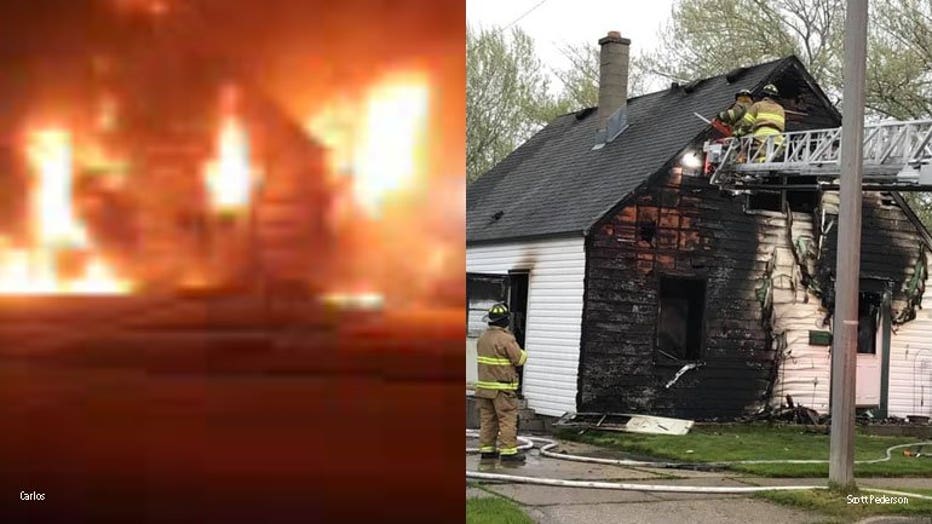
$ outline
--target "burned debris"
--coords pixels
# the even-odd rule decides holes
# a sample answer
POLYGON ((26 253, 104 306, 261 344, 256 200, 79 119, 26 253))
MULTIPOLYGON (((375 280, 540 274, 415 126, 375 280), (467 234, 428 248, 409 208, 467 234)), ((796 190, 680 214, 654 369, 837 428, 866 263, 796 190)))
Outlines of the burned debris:
POLYGON ((695 423, 690 420, 634 414, 601 413, 567 413, 554 423, 554 427, 571 429, 610 431, 665 435, 686 435, 695 423))

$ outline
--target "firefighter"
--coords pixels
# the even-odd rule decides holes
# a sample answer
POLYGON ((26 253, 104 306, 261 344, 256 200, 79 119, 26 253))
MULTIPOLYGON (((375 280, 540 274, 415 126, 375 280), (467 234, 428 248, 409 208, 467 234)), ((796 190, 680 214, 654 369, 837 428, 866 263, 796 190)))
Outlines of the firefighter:
POLYGON ((785 113, 783 107, 774 99, 779 96, 779 92, 774 84, 768 84, 763 89, 763 96, 749 108, 741 121, 750 128, 755 141, 756 156, 755 161, 764 162, 767 153, 765 145, 768 137, 775 136, 773 143, 776 148, 780 148, 783 144, 784 139, 782 135, 785 130, 785 113))
POLYGON ((721 112, 717 115, 717 119, 726 124, 731 128, 733 136, 738 137, 744 136, 751 130, 743 118, 748 109, 753 103, 751 92, 746 89, 742 89, 735 94, 735 101, 730 108, 721 112))
POLYGON ((517 448, 517 420, 518 406, 517 391, 519 384, 517 367, 523 366, 527 359, 527 353, 520 347, 515 338, 509 330, 510 312, 505 304, 497 303, 489 309, 484 319, 488 321, 489 327, 480 337, 477 342, 478 378, 475 395, 477 399, 480 419, 480 450, 482 459, 491 459, 500 458, 502 462, 523 463, 526 457, 517 448), (496 448, 497 439, 501 446, 496 448))

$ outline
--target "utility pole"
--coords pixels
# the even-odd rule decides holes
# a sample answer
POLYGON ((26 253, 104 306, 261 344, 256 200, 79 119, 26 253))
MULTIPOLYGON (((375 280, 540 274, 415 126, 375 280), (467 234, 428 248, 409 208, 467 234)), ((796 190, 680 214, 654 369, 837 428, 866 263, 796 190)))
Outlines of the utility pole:
POLYGON ((839 232, 838 236, 835 291, 834 340, 832 352, 830 466, 829 481, 837 487, 846 489, 855 487, 853 471, 854 462, 855 392, 857 348, 862 199, 862 164, 868 0, 847 0, 844 49, 845 53, 841 150, 839 232))

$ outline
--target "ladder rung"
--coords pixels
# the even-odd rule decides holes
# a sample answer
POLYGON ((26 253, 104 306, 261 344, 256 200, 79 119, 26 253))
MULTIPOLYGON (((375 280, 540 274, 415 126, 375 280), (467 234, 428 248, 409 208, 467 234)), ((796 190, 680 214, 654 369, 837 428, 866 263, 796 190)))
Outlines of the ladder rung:
MULTIPOLYGON (((806 176, 842 176, 840 166, 841 151, 840 142, 842 127, 790 132, 758 138, 750 137, 730 138, 719 141, 720 149, 710 147, 708 143, 704 149, 719 155, 709 160, 716 166, 711 180, 717 184, 725 177, 746 174, 764 177, 777 175, 806 176)), ((932 185, 932 146, 932 120, 894 121, 864 125, 863 172, 865 177, 875 177, 883 182, 932 185)))

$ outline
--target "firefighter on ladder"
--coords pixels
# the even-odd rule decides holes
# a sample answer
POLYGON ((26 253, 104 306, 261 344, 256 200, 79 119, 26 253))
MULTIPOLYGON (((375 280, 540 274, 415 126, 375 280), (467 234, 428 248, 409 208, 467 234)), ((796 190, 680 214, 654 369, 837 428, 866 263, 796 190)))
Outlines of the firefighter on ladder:
POLYGON ((718 114, 716 118, 730 127, 733 137, 740 137, 746 135, 752 128, 742 119, 753 102, 751 92, 746 89, 742 89, 735 94, 735 101, 732 106, 718 114))
POLYGON ((478 378, 475 395, 477 399, 480 419, 480 430, 479 445, 482 459, 495 459, 500 457, 502 462, 523 463, 525 459, 524 454, 519 452, 517 445, 517 425, 518 405, 517 392, 519 384, 517 368, 523 366, 527 359, 527 353, 519 345, 509 329, 510 314, 507 305, 498 302, 490 308, 486 316, 489 326, 477 341, 478 378), (500 442, 500 447, 496 448, 496 441, 500 442))
POLYGON ((762 98, 749 107, 741 121, 750 128, 754 140, 755 153, 754 162, 764 162, 767 158, 768 142, 772 142, 773 147, 769 148, 775 155, 783 145, 785 126, 785 113, 783 107, 774 99, 779 96, 779 92, 774 84, 768 84, 763 89, 763 94, 762 98))
MULTIPOLYGON (((727 125, 731 132, 731 137, 740 138, 750 133, 751 127, 743 118, 753 103, 751 91, 747 89, 743 89, 735 93, 735 102, 727 109, 719 113, 716 117, 717 120, 727 125)), ((746 154, 746 146, 742 145, 738 153, 737 160, 739 163, 744 161, 746 154)))

